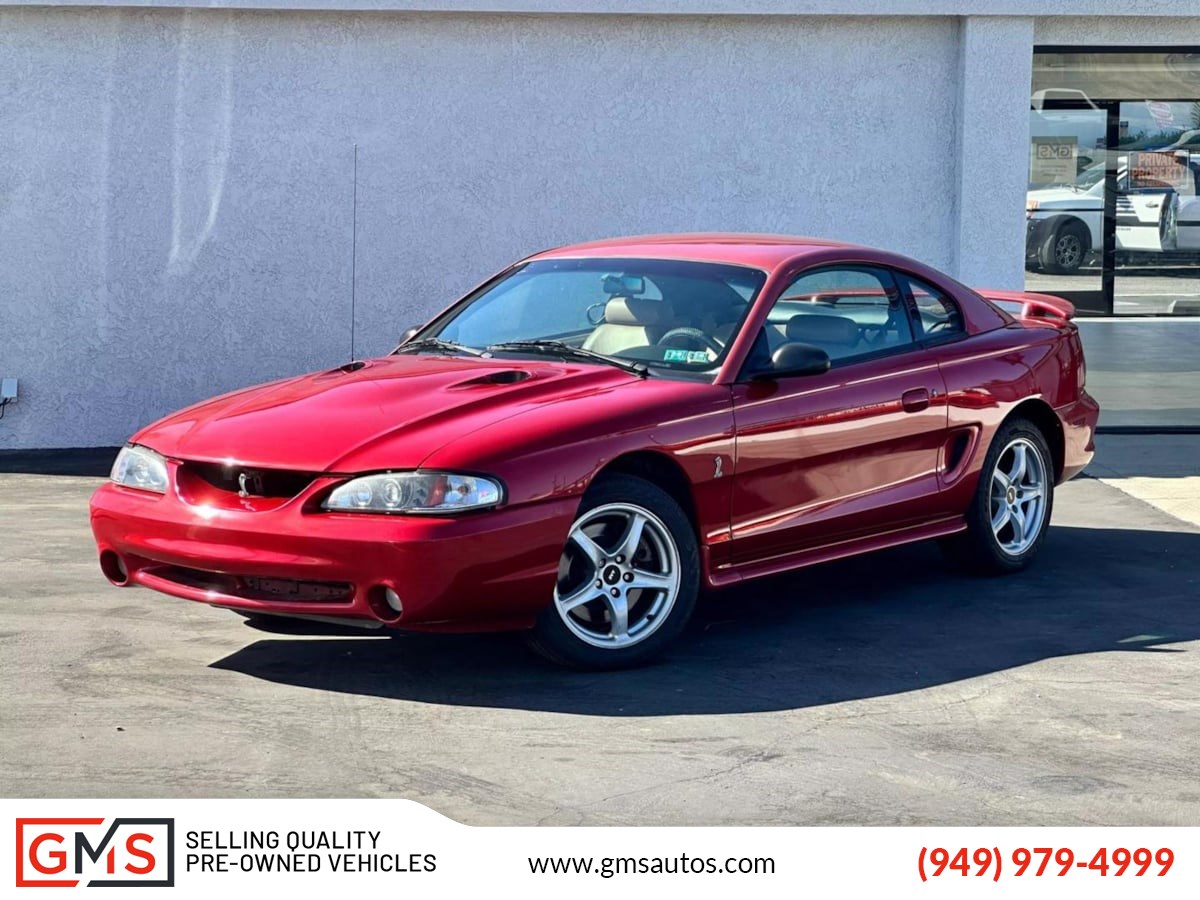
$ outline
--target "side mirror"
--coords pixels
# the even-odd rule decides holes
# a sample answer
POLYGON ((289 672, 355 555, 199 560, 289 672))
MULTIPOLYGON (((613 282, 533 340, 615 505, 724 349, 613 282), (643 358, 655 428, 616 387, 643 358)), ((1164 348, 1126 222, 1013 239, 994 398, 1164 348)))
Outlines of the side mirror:
POLYGON ((406 343, 420 331, 420 326, 414 326, 405 330, 401 335, 399 341, 399 345, 402 345, 406 343))
POLYGON ((827 372, 831 366, 831 359, 825 350, 814 345, 797 342, 789 342, 782 345, 772 354, 770 366, 755 371, 751 376, 753 380, 773 380, 786 377, 815 375, 827 372))

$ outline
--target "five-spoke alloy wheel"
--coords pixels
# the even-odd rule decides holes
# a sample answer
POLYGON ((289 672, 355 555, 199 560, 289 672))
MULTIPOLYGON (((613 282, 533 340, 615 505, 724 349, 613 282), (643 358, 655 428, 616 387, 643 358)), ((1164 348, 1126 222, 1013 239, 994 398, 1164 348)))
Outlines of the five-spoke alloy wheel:
POLYGON ((992 530, 1002 550, 1010 556, 1019 556, 1040 536, 1047 510, 1046 498, 1047 486, 1046 463, 1038 447, 1027 437, 1016 437, 1004 447, 992 471, 990 506, 992 530))
POLYGON ((570 529, 560 558, 553 603, 541 616, 530 640, 535 650, 554 661, 584 668, 613 668, 637 664, 650 658, 679 633, 692 613, 699 584, 698 546, 691 524, 675 498, 649 482, 626 475, 607 476, 589 491, 570 529))
POLYGON ((984 573, 1003 573, 1022 569, 1033 559, 1044 537, 1051 517, 1055 476, 1054 460, 1044 436, 1034 423, 1018 417, 1002 424, 985 457, 976 493, 966 513, 967 530, 943 541, 942 546, 950 561, 984 573))

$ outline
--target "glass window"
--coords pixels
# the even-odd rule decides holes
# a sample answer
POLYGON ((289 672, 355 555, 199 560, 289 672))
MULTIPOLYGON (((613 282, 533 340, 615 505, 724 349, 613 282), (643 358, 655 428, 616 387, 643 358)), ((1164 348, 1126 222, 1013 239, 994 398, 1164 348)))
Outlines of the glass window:
POLYGON ((1200 305, 1200 52, 1183 48, 1149 52, 1123 50, 1075 52, 1059 48, 1035 51, 1031 92, 1030 172, 1026 204, 1026 289, 1068 297, 1083 311, 1123 315, 1191 315, 1200 305))
POLYGON ((831 267, 801 274, 783 291, 768 315, 765 333, 771 353, 788 341, 812 344, 825 350, 834 362, 877 353, 910 345, 915 341, 910 322, 893 277, 887 271, 868 267, 831 267))
POLYGON ((899 280, 906 289, 915 306, 920 337, 934 339, 949 338, 963 333, 964 329, 961 313, 954 301, 950 300, 944 293, 926 283, 901 273, 899 280))

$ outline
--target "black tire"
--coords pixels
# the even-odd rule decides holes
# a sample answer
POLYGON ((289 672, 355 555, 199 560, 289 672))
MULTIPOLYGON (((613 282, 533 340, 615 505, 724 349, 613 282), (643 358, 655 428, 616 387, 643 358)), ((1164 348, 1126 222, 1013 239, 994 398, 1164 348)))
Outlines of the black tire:
POLYGON ((622 474, 603 476, 585 494, 572 527, 596 528, 596 547, 602 551, 603 565, 596 564, 570 537, 566 537, 555 598, 541 614, 526 641, 532 650, 556 664, 578 669, 609 670, 641 665, 653 659, 681 634, 695 608, 700 582, 700 555, 694 528, 680 504, 668 493, 641 478, 622 474), (627 524, 643 514, 643 536, 635 549, 650 574, 667 579, 676 558, 678 575, 673 595, 669 588, 637 589, 633 556, 626 562, 619 545, 620 518, 624 509, 632 511, 627 524), (626 575, 635 584, 621 592, 622 604, 627 604, 627 631, 634 641, 626 645, 597 646, 587 641, 586 636, 603 643, 619 632, 605 592, 622 589, 626 575), (595 587, 595 599, 579 606, 576 613, 560 612, 558 594, 585 596, 595 587), (634 637, 637 627, 643 630, 643 637, 634 637), (590 517, 598 517, 599 523, 587 524, 590 517), (611 524, 605 524, 605 516, 611 516, 611 524))
MULTIPOLYGON (((990 575, 1005 574, 1023 569, 1031 563, 1043 542, 1051 521, 1056 475, 1054 460, 1044 436, 1035 424, 1024 418, 1014 418, 1004 423, 997 432, 984 459, 977 487, 966 513, 967 530, 942 540, 941 547, 948 561, 956 567, 979 574, 990 575), (1026 547, 1017 552, 1006 550, 992 523, 994 476, 998 463, 1012 459, 1007 452, 1014 442, 1021 442, 1037 451, 1044 476, 1044 506, 1038 518, 1037 533, 1026 547)), ((1000 532, 1015 538, 1011 524, 1000 532)))
POLYGON ((1167 252, 1175 250, 1178 244, 1178 195, 1173 190, 1163 197, 1159 226, 1160 244, 1163 251, 1167 252))
POLYGON ((1068 219, 1051 230, 1038 249, 1037 259, 1039 267, 1044 271, 1051 274, 1072 274, 1081 267, 1090 249, 1090 236, 1087 226, 1077 219, 1068 219))

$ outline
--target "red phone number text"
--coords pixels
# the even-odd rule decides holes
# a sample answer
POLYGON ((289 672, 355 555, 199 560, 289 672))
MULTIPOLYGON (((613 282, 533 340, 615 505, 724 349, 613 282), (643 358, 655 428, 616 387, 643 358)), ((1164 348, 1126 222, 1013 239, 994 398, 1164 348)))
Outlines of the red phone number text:
POLYGON ((1035 847, 1031 848, 1019 847, 1006 854, 996 847, 964 848, 922 847, 918 859, 918 870, 922 881, 947 875, 986 877, 998 882, 1002 873, 1018 877, 1027 875, 1062 877, 1073 871, 1081 870, 1102 875, 1165 876, 1174 863, 1174 852, 1169 848, 1102 848, 1089 855, 1078 855, 1070 848, 1035 847))

